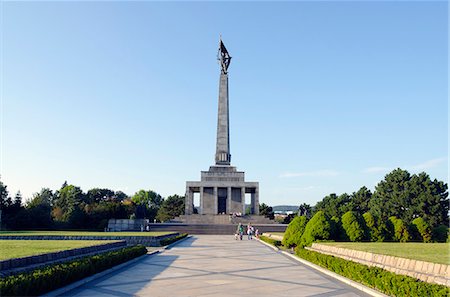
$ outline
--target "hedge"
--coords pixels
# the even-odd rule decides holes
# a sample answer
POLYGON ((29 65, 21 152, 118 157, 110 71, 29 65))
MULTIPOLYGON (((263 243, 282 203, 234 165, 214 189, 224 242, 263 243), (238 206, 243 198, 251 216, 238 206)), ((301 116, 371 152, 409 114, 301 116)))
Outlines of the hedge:
POLYGON ((82 258, 72 261, 46 266, 33 271, 10 276, 0 279, 0 296, 32 296, 41 295, 45 293, 59 288, 86 277, 105 270, 122 263, 147 253, 146 248, 141 245, 123 248, 118 250, 82 258))
POLYGON ((277 246, 281 246, 281 244, 282 244, 280 240, 278 240, 265 236, 261 235, 260 237, 259 235, 259 239, 272 245, 277 246))
POLYGON ((161 246, 165 246, 177 241, 188 236, 187 232, 173 237, 162 239, 160 242, 161 246))
POLYGON ((412 277, 395 274, 377 267, 371 267, 358 263, 308 250, 298 248, 295 250, 297 256, 334 272, 343 276, 392 296, 414 296, 421 297, 423 296, 446 297, 450 295, 450 288, 442 285, 426 283, 412 277))
POLYGON ((289 248, 294 246, 294 247, 300 244, 301 236, 302 236, 305 229, 306 223, 307 225, 307 220, 306 216, 297 216, 290 222, 284 234, 282 242, 283 245, 289 248))

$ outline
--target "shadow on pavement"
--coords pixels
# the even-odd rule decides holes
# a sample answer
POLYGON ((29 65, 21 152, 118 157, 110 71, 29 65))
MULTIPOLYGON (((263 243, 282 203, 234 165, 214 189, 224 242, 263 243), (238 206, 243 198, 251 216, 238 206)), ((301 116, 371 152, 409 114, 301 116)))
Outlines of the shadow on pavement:
POLYGON ((75 289, 65 293, 63 296, 133 296, 151 282, 156 277, 170 266, 179 256, 166 255, 158 253, 158 254, 149 255, 134 263, 102 277, 87 283, 75 289))

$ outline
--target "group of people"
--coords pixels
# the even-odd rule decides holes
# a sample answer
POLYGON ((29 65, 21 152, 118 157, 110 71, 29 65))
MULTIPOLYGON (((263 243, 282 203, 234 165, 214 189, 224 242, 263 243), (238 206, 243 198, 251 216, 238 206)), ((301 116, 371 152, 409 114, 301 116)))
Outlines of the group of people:
MULTIPOLYGON (((247 225, 246 232, 248 240, 252 240, 254 236, 259 239, 259 230, 254 228, 250 223, 247 225)), ((245 232, 245 226, 240 223, 239 222, 235 235, 235 240, 238 240, 238 237, 241 241, 243 238, 243 236, 245 232)))

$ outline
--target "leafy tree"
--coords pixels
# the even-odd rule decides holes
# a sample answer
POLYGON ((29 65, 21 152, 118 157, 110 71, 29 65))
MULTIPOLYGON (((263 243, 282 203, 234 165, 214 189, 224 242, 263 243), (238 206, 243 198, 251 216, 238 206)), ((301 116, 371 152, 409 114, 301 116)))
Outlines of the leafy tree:
POLYGON ((87 201, 89 204, 92 203, 98 203, 102 201, 112 200, 113 199, 115 194, 113 190, 107 189, 94 188, 90 190, 89 190, 86 195, 87 201))
POLYGON ((413 229, 417 230, 419 237, 418 239, 426 243, 431 242, 432 238, 432 233, 431 229, 428 224, 423 218, 419 217, 420 218, 417 218, 412 221, 412 225, 416 228, 413 229))
POLYGON ((316 240, 326 240, 330 239, 331 231, 331 225, 329 220, 323 211, 318 211, 308 222, 305 227, 305 230, 302 235, 300 244, 299 246, 303 247, 309 245, 316 240))
POLYGON ((342 222, 342 226, 344 230, 350 241, 354 242, 363 240, 364 236, 364 230, 356 213, 352 211, 348 211, 343 215, 341 220, 342 222))
MULTIPOLYGON (((63 188, 56 192, 56 197, 54 207, 61 210, 61 215, 55 216, 55 220, 67 223, 72 227, 77 228, 82 227, 84 220, 83 213, 82 209, 85 198, 84 194, 80 188, 73 185, 63 185, 63 188)), ((59 215, 59 210, 54 212, 59 215)))
POLYGON ((259 211, 260 215, 261 215, 273 220, 274 218, 274 212, 272 207, 267 205, 264 203, 263 203, 259 205, 259 211))
POLYGON ((160 222, 164 222, 174 218, 177 216, 184 214, 185 208, 185 198, 184 196, 180 196, 175 194, 166 198, 162 203, 162 204, 157 214, 156 219, 160 221, 160 222))
POLYGON ((161 195, 151 190, 147 191, 143 190, 140 190, 133 195, 131 199, 136 205, 136 217, 140 219, 143 218, 147 218, 151 220, 155 218, 163 200, 161 195))
POLYGON ((300 245, 302 236, 306 226, 307 220, 306 216, 297 216, 290 222, 284 234, 283 241, 282 239, 282 244, 288 248, 293 247, 300 245))

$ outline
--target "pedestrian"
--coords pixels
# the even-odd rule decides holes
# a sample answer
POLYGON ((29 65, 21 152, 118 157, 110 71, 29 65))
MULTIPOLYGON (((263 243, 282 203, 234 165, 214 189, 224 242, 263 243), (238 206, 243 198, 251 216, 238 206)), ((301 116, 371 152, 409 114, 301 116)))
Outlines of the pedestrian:
POLYGON ((244 228, 242 224, 240 222, 239 224, 239 228, 238 226, 240 240, 242 240, 244 231, 244 228))
POLYGON ((259 238, 259 229, 256 229, 255 231, 255 235, 258 240, 259 238))
POLYGON ((249 224, 248 223, 247 230, 248 240, 252 240, 252 226, 249 224))

